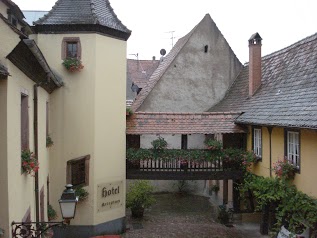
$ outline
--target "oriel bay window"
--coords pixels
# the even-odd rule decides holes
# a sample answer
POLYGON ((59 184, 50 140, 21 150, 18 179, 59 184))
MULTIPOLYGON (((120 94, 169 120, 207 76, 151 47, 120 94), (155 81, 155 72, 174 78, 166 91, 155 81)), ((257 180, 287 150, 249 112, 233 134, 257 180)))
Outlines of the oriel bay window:
POLYGON ((294 165, 297 169, 300 169, 300 135, 299 131, 291 130, 285 130, 285 153, 286 151, 285 155, 289 163, 294 165))

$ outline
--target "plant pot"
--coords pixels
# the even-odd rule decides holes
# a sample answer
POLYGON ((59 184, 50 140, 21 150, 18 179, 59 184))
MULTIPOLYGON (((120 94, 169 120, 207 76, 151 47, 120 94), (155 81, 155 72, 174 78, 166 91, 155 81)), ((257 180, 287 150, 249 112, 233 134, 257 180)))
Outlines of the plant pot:
POLYGON ((144 209, 143 207, 140 207, 136 208, 131 208, 132 216, 134 218, 142 218, 144 214, 144 209))

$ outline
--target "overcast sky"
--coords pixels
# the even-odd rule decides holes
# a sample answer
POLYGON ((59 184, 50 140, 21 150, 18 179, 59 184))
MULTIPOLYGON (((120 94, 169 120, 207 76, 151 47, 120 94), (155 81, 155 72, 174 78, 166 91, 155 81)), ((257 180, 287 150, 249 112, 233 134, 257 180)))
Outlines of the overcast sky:
MULTIPOLYGON (((263 56, 285 47, 317 32, 317 0, 268 0, 264 1, 250 0, 140 0, 110 0, 110 2, 120 20, 133 32, 128 41, 128 48, 127 57, 136 59, 135 54, 139 54, 139 59, 151 59, 153 56, 160 57, 159 50, 164 48, 169 52, 172 45, 172 30, 174 38, 174 44, 181 37, 185 35, 208 13, 215 22, 233 50, 242 63, 248 62, 248 39, 253 33, 258 32, 263 39, 262 44, 262 48, 263 56)), ((56 0, 12 0, 23 10, 50 10, 56 0)))

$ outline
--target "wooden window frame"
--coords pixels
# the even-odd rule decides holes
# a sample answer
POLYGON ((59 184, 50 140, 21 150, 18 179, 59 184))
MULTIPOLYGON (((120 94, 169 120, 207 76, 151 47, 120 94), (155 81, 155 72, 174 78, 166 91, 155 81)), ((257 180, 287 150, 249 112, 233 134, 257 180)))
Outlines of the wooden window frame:
POLYGON ((263 153, 263 138, 262 127, 252 127, 252 149, 254 154, 255 154, 258 161, 262 161, 263 153), (260 137, 256 139, 257 138, 255 138, 258 133, 254 133, 257 132, 255 131, 260 132, 260 137), (257 146, 259 148, 254 148, 257 146))
MULTIPOLYGON (((301 142, 300 130, 294 129, 285 129, 284 132, 284 146, 285 144, 284 151, 285 157, 289 163, 295 166, 297 172, 300 173, 301 165, 301 155, 300 157, 301 151, 300 141, 301 142), (298 154, 293 154, 292 158, 290 158, 290 149, 291 151, 290 144, 290 135, 297 135, 297 144, 295 144, 295 150, 297 149, 298 154), (295 158, 294 157, 295 155, 295 158), (295 160, 295 163, 294 161, 295 160)), ((294 150, 294 146, 292 146, 293 148, 294 150)))
POLYGON ((20 118, 21 126, 20 133, 21 131, 21 150, 25 150, 29 149, 29 99, 27 94, 23 93, 21 93, 21 116, 20 114, 21 120, 20 118))
POLYGON ((90 185, 89 184, 89 167, 90 155, 86 155, 78 158, 67 161, 67 163, 66 180, 67 184, 72 184, 74 185, 74 187, 81 186, 81 185, 86 186, 90 185), (85 167, 85 171, 84 176, 85 174, 84 182, 79 184, 74 184, 73 183, 72 176, 72 167, 73 165, 83 161, 84 159, 85 167))
POLYGON ((80 38, 78 37, 64 37, 62 41, 61 57, 62 59, 63 60, 67 58, 67 44, 70 43, 77 43, 77 56, 76 58, 80 60, 82 55, 81 52, 81 45, 80 38))

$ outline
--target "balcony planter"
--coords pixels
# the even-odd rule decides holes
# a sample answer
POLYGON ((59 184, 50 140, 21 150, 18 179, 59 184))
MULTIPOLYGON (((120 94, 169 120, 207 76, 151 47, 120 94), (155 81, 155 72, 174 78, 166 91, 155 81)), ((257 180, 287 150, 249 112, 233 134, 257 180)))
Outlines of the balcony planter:
POLYGON ((68 58, 64 59, 63 63, 62 63, 69 72, 74 72, 79 71, 77 72, 81 71, 84 67, 82 64, 82 63, 79 59, 75 58, 68 58))

